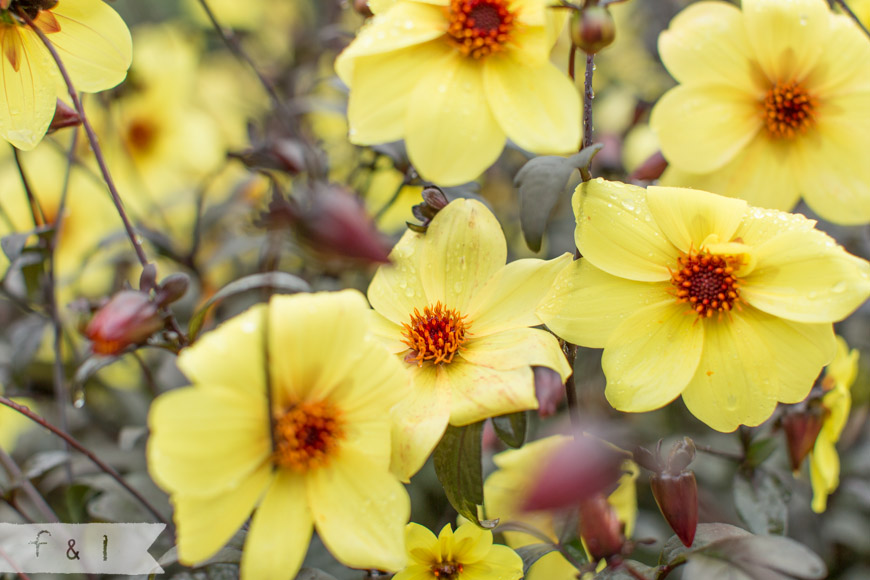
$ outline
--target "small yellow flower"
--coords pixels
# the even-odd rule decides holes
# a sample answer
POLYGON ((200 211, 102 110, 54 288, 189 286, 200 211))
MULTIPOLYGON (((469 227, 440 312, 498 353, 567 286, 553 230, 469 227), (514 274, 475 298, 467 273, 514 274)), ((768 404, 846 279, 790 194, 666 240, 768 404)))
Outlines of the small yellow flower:
POLYGON ((394 434, 393 470, 405 481, 421 467, 449 425, 467 425, 489 417, 537 407, 532 366, 543 366, 553 369, 565 379, 572 373, 554 336, 543 330, 528 328, 542 323, 534 311, 557 275, 571 259, 568 253, 554 260, 523 259, 505 265, 507 250, 504 236, 494 215, 478 201, 462 199, 451 202, 434 217, 425 235, 407 230, 390 255, 392 265, 379 268, 369 287, 368 298, 376 312, 373 316, 375 331, 410 370, 413 392, 396 407, 398 433, 394 434))
POLYGON ((825 0, 742 0, 743 10, 723 2, 698 2, 682 11, 659 38, 659 52, 666 67, 680 84, 663 96, 652 112, 651 123, 671 166, 662 179, 664 185, 689 186, 748 200, 752 205, 790 211, 801 195, 817 214, 836 223, 853 224, 870 222, 870 169, 855 152, 870 150, 870 126, 866 112, 870 105, 870 42, 846 15, 832 13, 825 0))
POLYGON ((350 140, 357 144, 373 144, 405 139, 410 159, 423 178, 448 186, 473 180, 498 159, 507 137, 523 148, 539 153, 567 153, 576 151, 580 138, 580 107, 578 93, 570 79, 549 62, 548 54, 565 19, 548 8, 547 0, 402 0, 375 5, 380 10, 336 61, 336 70, 343 81, 351 88, 348 112, 350 140))
MULTIPOLYGON (((559 540, 552 512, 527 512, 522 510, 522 503, 527 496, 531 487, 554 452, 571 441, 569 436, 555 435, 526 444, 521 449, 505 451, 496 455, 494 461, 498 469, 489 476, 484 485, 484 493, 487 519, 497 518, 503 523, 520 522, 538 530, 550 537, 555 542, 559 540)), ((620 479, 617 488, 608 496, 608 501, 625 527, 625 537, 631 537, 637 514, 637 502, 635 482, 640 470, 633 461, 627 460, 623 465, 625 472, 620 479)), ((533 565, 526 576, 526 580, 568 579, 576 576, 577 570, 557 551, 544 556, 533 565)), ((542 541, 532 535, 514 531, 505 533, 505 538, 509 546, 516 548, 542 541)))
POLYGON ((87 92, 96 92, 113 87, 124 80, 132 58, 130 33, 120 16, 102 0, 12 0, 1 3, 9 6, 5 9, 0 8, 0 83, 4 96, 0 103, 0 135, 19 149, 28 150, 34 148, 42 139, 52 119, 58 94, 66 94, 66 89, 59 70, 47 48, 19 14, 24 13, 44 32, 55 47, 77 90, 87 92))
POLYGON ((836 447, 849 415, 851 407, 851 387, 857 375, 859 352, 854 349, 850 351, 844 339, 837 336, 837 352, 833 361, 827 366, 822 385, 827 392, 821 400, 826 412, 822 427, 810 456, 810 472, 813 491, 812 510, 818 513, 825 511, 828 497, 839 485, 840 462, 836 447))
POLYGON ((165 393, 153 403, 149 417, 151 436, 148 448, 149 470, 155 481, 171 494, 178 531, 178 551, 181 563, 196 564, 208 559, 237 531, 257 505, 247 538, 241 564, 243 579, 289 579, 295 576, 306 553, 313 527, 336 559, 351 567, 397 570, 404 566, 403 531, 411 506, 405 489, 389 471, 391 430, 389 408, 406 393, 406 378, 401 365, 367 334, 367 306, 360 292, 344 292, 277 297, 228 321, 181 353, 177 363, 195 385, 165 393), (267 392, 272 392, 272 417, 268 416, 267 392))
POLYGON ((445 525, 437 538, 427 528, 415 523, 408 524, 405 534, 408 556, 411 563, 403 570, 394 576, 394 580, 519 580, 523 575, 523 562, 518 554, 506 546, 493 544, 492 531, 481 529, 471 522, 461 524, 454 533, 450 524, 445 525))
POLYGON ((688 409, 706 424, 720 431, 732 431, 742 424, 755 426, 769 418, 778 402, 795 403, 806 397, 821 368, 834 357, 835 343, 832 323, 848 316, 870 295, 870 264, 845 252, 832 238, 814 228, 815 222, 802 216, 749 207, 746 202, 694 190, 664 187, 641 188, 597 179, 579 186, 573 198, 576 220, 575 241, 584 258, 571 264, 554 283, 554 290, 537 312, 558 336, 582 346, 604 349, 602 364, 607 380, 606 397, 617 410, 639 413, 660 408, 681 395, 688 409))

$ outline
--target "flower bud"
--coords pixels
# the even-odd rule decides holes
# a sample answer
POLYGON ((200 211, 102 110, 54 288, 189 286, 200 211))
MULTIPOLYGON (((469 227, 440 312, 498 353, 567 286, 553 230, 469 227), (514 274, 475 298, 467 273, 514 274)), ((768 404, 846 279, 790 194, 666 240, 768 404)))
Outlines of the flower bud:
POLYGON ((427 227, 437 213, 447 205, 449 201, 443 191, 439 188, 435 186, 427 186, 422 192, 423 202, 412 207, 412 212, 415 217, 423 223, 420 225, 408 223, 409 228, 420 233, 425 233, 427 227))
POLYGON ((698 521, 698 506, 697 485, 694 472, 685 470, 675 475, 667 472, 653 474, 650 481, 653 494, 661 512, 670 526, 684 545, 688 547, 692 545, 694 539, 698 521))
POLYGON ((571 17, 570 30, 572 42, 588 54, 595 54, 612 43, 615 37, 615 24, 613 19, 606 7, 594 5, 573 12, 571 17))
POLYGON ((164 326, 164 322, 156 304, 150 300, 147 294, 131 290, 125 290, 116 294, 95 313, 85 330, 86 337, 91 340, 94 353, 102 355, 116 355, 128 346, 141 343, 164 326))
POLYGON ((52 133, 60 129, 81 125, 82 120, 77 111, 68 105, 63 101, 58 99, 56 103, 56 109, 52 120, 48 128, 47 133, 52 133))
POLYGON ((782 426, 786 436, 791 466, 794 472, 799 470, 803 461, 814 446, 817 438, 822 428, 824 420, 824 408, 817 403, 803 410, 789 413, 782 418, 782 426))
POLYGON ((602 492, 580 502, 579 507, 580 520, 579 525, 579 533, 584 541, 593 561, 621 554, 626 541, 623 531, 623 526, 618 517, 616 512, 602 492))
POLYGON ((329 187, 316 192, 310 210, 304 214, 302 233, 316 250, 345 257, 380 263, 388 262, 389 248, 359 200, 353 195, 336 187, 329 187))
POLYGON ((353 0, 353 7, 356 12, 366 18, 370 18, 373 14, 369 6, 368 0, 353 0))
POLYGON ((180 273, 174 273, 165 278, 160 284, 156 291, 155 302, 162 307, 177 301, 183 297, 187 290, 189 285, 189 278, 186 274, 180 273))
POLYGON ((540 417, 544 418, 555 414, 559 405, 565 397, 566 391, 560 375, 550 368, 541 366, 534 366, 533 368, 535 389, 536 397, 538 401, 538 413, 540 417))

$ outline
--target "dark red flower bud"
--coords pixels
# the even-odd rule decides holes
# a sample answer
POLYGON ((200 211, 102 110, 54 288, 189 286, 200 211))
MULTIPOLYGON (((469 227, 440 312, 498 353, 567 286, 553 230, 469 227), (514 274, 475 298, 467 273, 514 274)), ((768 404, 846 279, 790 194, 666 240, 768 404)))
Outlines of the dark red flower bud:
POLYGON ((588 54, 594 54, 611 44, 615 38, 616 29, 614 21, 606 7, 592 5, 585 7, 581 10, 574 11, 571 18, 570 31, 573 43, 588 54))
POLYGON ((422 224, 414 224, 408 223, 409 228, 420 233, 425 233, 427 227, 437 213, 447 205, 449 201, 443 191, 436 186, 427 186, 422 192, 423 202, 412 207, 412 213, 422 224))
POLYGON ((355 11, 361 15, 366 18, 373 16, 373 14, 368 4, 368 0, 353 0, 353 7, 355 11))
POLYGON ((81 119, 76 110, 72 108, 60 99, 57 99, 54 116, 48 128, 47 133, 51 133, 60 129, 81 125, 81 119))
POLYGON ((657 151, 648 158, 632 172, 629 179, 633 181, 651 181, 659 179, 669 164, 660 151, 657 151))
POLYGON ((116 294, 95 313, 85 330, 86 337, 92 341, 92 348, 95 353, 103 355, 114 355, 131 345, 140 343, 165 326, 157 305, 146 294, 131 290, 125 290, 116 294))
POLYGON ((594 562, 606 558, 622 553, 626 541, 623 531, 623 526, 619 519, 617 514, 602 492, 580 502, 579 507, 579 532, 594 562))
POLYGON ((304 215, 304 220, 301 224, 303 234, 316 250, 341 256, 379 263, 388 263, 389 247, 382 236, 377 230, 372 220, 357 197, 336 187, 329 187, 319 191, 314 195, 311 207, 304 215))
POLYGON ((824 408, 820 405, 811 405, 802 411, 794 411, 784 416, 782 420, 782 426, 786 436, 790 460, 793 471, 798 471, 803 461, 814 446, 824 422, 824 408))
POLYGON ((175 273, 168 276, 161 282, 156 291, 155 298, 155 302, 162 307, 177 301, 183 297, 189 286, 189 278, 186 274, 180 273, 175 273))
POLYGON ((678 474, 664 473, 653 474, 650 481, 653 494, 660 510, 670 526, 684 545, 688 547, 692 545, 694 539, 698 521, 698 500, 696 479, 693 472, 686 470, 678 474))
POLYGON ((535 385, 535 392, 539 404, 538 409, 538 413, 540 417, 544 418, 555 414, 559 405, 565 397, 566 393, 565 388, 560 375, 549 367, 535 366, 533 369, 535 385))

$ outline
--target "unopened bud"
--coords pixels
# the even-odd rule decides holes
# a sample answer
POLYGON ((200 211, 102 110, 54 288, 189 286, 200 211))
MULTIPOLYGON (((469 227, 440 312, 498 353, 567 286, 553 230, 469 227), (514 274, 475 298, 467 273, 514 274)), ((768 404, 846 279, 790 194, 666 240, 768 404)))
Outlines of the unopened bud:
POLYGON ((359 200, 353 194, 333 187, 316 192, 310 211, 304 213, 303 234, 316 250, 351 258, 380 263, 388 262, 389 248, 359 200))
POLYGON ((609 503, 605 495, 600 493, 580 502, 579 507, 580 522, 579 531, 593 561, 596 561, 622 553, 626 541, 623 531, 623 527, 614 508, 609 503))
POLYGON ((560 375, 550 368, 541 366, 533 367, 535 390, 536 397, 538 401, 538 413, 540 417, 544 418, 555 414, 559 405, 565 397, 566 391, 560 375))
POLYGON ((86 337, 92 341, 92 348, 95 353, 103 355, 116 355, 128 346, 141 343, 164 326, 164 322, 158 310, 158 306, 146 294, 131 290, 125 290, 116 294, 96 312, 85 330, 86 337))
POLYGON ((595 54, 612 43, 615 37, 616 30, 614 21, 606 7, 598 6, 589 6, 572 13, 570 28, 572 43, 588 54, 595 54))
POLYGON ((661 151, 657 151, 648 158, 631 173, 630 180, 635 181, 653 181, 661 177, 668 165, 667 161, 664 157, 661 151))
POLYGON ((814 446, 823 425, 825 409, 817 403, 804 410, 789 413, 782 418, 782 425, 786 435, 790 461, 793 471, 799 471, 803 461, 814 446))
POLYGON ((155 302, 161 307, 172 303, 182 298, 188 289, 189 283, 189 278, 186 274, 180 273, 175 273, 165 278, 160 284, 156 292, 155 302))
POLYGON ((373 14, 369 6, 368 0, 353 0, 353 7, 355 11, 361 15, 366 18, 373 16, 373 14))
POLYGON ((449 201, 443 191, 439 188, 435 186, 427 186, 422 192, 423 202, 412 207, 412 213, 419 221, 424 222, 420 225, 408 223, 409 228, 420 233, 425 233, 427 227, 437 213, 447 205, 449 201))
POLYGON ((696 480, 693 471, 684 471, 675 475, 667 472, 653 474, 650 481, 653 494, 661 512, 672 529, 684 545, 688 547, 692 545, 695 535, 698 519, 698 500, 696 480))
POLYGON ((54 116, 48 128, 47 133, 51 133, 60 129, 81 125, 81 118, 75 109, 72 108, 63 101, 58 98, 56 105, 54 116))

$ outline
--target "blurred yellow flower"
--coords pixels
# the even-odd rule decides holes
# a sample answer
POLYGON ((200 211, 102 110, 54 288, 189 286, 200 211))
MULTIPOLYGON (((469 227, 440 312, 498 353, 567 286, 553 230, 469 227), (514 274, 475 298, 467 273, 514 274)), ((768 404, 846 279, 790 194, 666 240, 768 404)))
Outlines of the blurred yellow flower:
POLYGON ((822 385, 827 392, 821 402, 825 410, 825 415, 822 426, 813 449, 810 453, 810 472, 813 491, 812 510, 818 513, 825 511, 828 497, 839 485, 840 460, 835 446, 838 441, 847 421, 851 407, 851 387, 857 375, 859 352, 854 349, 850 351, 844 338, 837 336, 837 352, 833 361, 827 366, 822 385))
POLYGON ((343 81, 351 88, 348 112, 350 140, 357 144, 373 144, 405 139, 410 159, 423 178, 448 186, 473 180, 497 160, 507 137, 530 152, 559 154, 576 151, 580 140, 580 99, 572 81, 547 60, 564 19, 549 9, 547 0, 400 0, 388 5, 364 26, 355 40, 336 60, 336 70, 343 81))
POLYGON ((390 407, 406 394, 407 384, 402 366, 367 331, 367 306, 361 293, 350 291, 277 297, 228 321, 181 353, 177 363, 195 385, 165 393, 153 403, 149 417, 151 436, 148 448, 149 469, 155 481, 171 494, 178 531, 178 552, 182 563, 195 564, 210 558, 239 528, 259 503, 250 527, 241 564, 243 579, 293 579, 306 553, 313 527, 333 555, 347 566, 397 571, 405 565, 403 532, 411 508, 406 490, 390 472, 390 407), (271 418, 266 397, 271 392, 271 418))
POLYGON ((672 165, 661 180, 664 185, 690 186, 747 200, 752 205, 790 211, 802 194, 808 205, 823 218, 837 223, 854 224, 870 222, 870 168, 855 152, 870 149, 870 118, 865 114, 870 106, 870 42, 846 15, 832 13, 824 0, 743 0, 743 11, 725 2, 698 2, 682 11, 659 38, 659 51, 665 65, 680 85, 665 94, 653 110, 650 124, 657 131, 664 155, 672 165))
MULTIPOLYGON (((519 522, 536 529, 550 537, 555 542, 559 540, 553 512, 530 512, 522 510, 522 505, 532 486, 555 451, 571 441, 569 436, 555 435, 526 444, 521 449, 504 451, 493 458, 498 469, 487 478, 484 485, 486 517, 490 519, 498 518, 502 523, 519 522)), ((608 502, 614 509, 619 519, 625 526, 625 537, 632 535, 637 514, 636 480, 640 470, 633 461, 627 460, 623 465, 625 472, 620 479, 617 487, 608 497, 608 502)), ((549 580, 575 577, 578 571, 559 552, 551 552, 538 560, 529 570, 525 580, 549 580)), ((515 548, 541 542, 534 535, 511 531, 504 534, 507 544, 515 548)))
POLYGON ((42 139, 53 117, 58 94, 67 93, 62 77, 51 55, 35 32, 29 28, 21 14, 27 15, 48 37, 55 47, 77 90, 87 92, 96 92, 113 87, 124 79, 132 58, 130 33, 120 16, 102 0, 10 0, 6 9, 0 8, 0 82, 5 97, 0 104, 0 135, 19 149, 28 150, 34 148, 42 139))
POLYGON ((482 529, 471 522, 461 524, 454 533, 450 524, 445 525, 437 537, 425 527, 415 523, 407 524, 405 535, 409 565, 393 577, 393 580, 518 580, 523 577, 523 562, 518 554, 506 546, 494 544, 492 531, 482 529))
POLYGON ((845 252, 832 238, 814 228, 815 222, 800 215, 749 207, 746 202, 694 190, 664 187, 641 188, 597 179, 578 186, 573 199, 576 220, 575 241, 584 258, 571 264, 555 281, 553 290, 537 312, 556 335, 582 346, 604 349, 602 364, 607 380, 606 397, 616 409, 635 413, 659 409, 679 396, 697 418, 719 431, 732 431, 742 424, 755 426, 769 418, 778 402, 795 403, 806 397, 821 368, 834 357, 835 343, 832 322, 848 317, 870 294, 870 264, 845 252))
POLYGON ((425 235, 408 230, 389 255, 393 265, 380 267, 368 288, 368 298, 374 309, 375 331, 411 372, 412 391, 395 409, 398 430, 394 435, 393 470, 405 481, 420 468, 440 439, 448 424, 465 425, 506 413, 537 408, 532 366, 546 366, 566 378, 572 373, 555 337, 544 330, 528 328, 542 323, 534 311, 555 278, 571 259, 568 253, 554 260, 523 259, 505 265, 507 254, 505 237, 495 216, 478 201, 461 199, 451 202, 434 217, 425 235))

